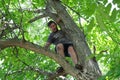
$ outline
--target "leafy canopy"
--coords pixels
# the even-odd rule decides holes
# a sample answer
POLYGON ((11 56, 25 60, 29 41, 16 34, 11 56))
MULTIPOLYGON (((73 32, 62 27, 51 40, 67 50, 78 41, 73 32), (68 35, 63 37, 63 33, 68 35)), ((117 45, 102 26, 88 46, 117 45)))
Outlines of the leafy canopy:
MULTIPOLYGON (((61 0, 62 4, 66 6, 66 8, 71 16, 79 27, 84 33, 86 37, 86 39, 90 47, 93 54, 93 55, 90 56, 95 56, 100 64, 99 64, 101 69, 103 73, 103 77, 100 78, 104 80, 108 80, 119 79, 120 75, 120 64, 119 66, 120 60, 120 12, 119 14, 120 8, 120 1, 118 0, 101 0, 103 1, 97 0, 61 0)), ((47 23, 48 18, 43 18, 36 21, 32 23, 27 23, 34 17, 39 15, 38 13, 34 13, 35 8, 36 9, 45 9, 46 4, 45 0, 1 0, 0 3, 0 29, 5 28, 4 33, 0 31, 0 38, 4 40, 7 39, 18 37, 19 38, 24 38, 29 41, 37 44, 43 46, 45 43, 50 32, 46 26, 46 21, 47 23), (15 27, 13 26, 17 26, 18 28, 12 31, 10 29, 15 27), (11 25, 14 23, 16 25, 11 25)), ((51 71, 55 71, 55 68, 59 65, 51 59, 47 57, 40 54, 34 54, 36 53, 25 49, 22 49, 18 47, 11 47, 0 51, 0 79, 6 79, 10 80, 12 79, 16 80, 31 79, 37 79, 41 80, 46 78, 46 76, 45 76, 41 74, 41 75, 34 71, 29 68, 30 67, 40 68, 40 69, 51 72, 51 71)), ((54 46, 50 49, 54 50, 54 46)))

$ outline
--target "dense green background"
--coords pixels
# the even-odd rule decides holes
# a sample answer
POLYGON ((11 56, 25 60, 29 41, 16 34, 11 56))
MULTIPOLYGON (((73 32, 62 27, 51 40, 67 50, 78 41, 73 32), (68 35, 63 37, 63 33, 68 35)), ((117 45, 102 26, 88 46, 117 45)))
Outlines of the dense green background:
MULTIPOLYGON (((69 13, 79 27, 84 33, 86 37, 87 42, 89 45, 91 49, 92 53, 94 53, 95 54, 90 56, 96 56, 98 62, 103 75, 101 78, 103 80, 119 80, 120 78, 120 1, 118 0, 88 0, 61 0, 63 5, 65 5, 69 13), (82 25, 82 27, 79 26, 82 25)), ((46 4, 44 0, 0 0, 0 28, 4 28, 6 23, 9 23, 9 26, 9 27, 13 27, 10 23, 16 23, 18 27, 19 25, 19 29, 15 29, 15 30, 11 32, 8 27, 5 31, 5 35, 1 37, 0 38, 2 40, 16 37, 16 36, 21 39, 23 37, 22 34, 24 34, 25 39, 36 44, 43 46, 45 42, 47 39, 49 32, 48 28, 46 26, 46 22, 47 22, 49 18, 43 18, 36 21, 32 23, 28 23, 28 21, 38 15, 40 15, 38 13, 34 13, 34 12, 29 10, 38 9, 44 9, 46 4)), ((58 64, 49 58, 44 56, 40 54, 34 54, 36 53, 25 49, 22 49, 18 47, 11 47, 0 51, 0 80, 36 80, 44 80, 46 77, 43 75, 33 71, 27 67, 29 67, 29 66, 42 69, 42 70, 49 71, 55 71, 55 70, 58 65, 58 64)), ((53 47, 52 45, 51 50, 54 50, 53 47)), ((68 76, 69 80, 72 77, 68 76)), ((0 34, 2 33, 0 30, 0 34)))

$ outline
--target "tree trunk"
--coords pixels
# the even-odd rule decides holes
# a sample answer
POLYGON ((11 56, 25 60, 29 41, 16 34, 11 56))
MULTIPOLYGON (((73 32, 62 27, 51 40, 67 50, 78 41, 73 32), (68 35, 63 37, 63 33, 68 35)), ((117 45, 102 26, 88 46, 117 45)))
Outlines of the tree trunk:
MULTIPOLYGON (((99 68, 98 63, 93 59, 91 59, 87 60, 89 55, 91 54, 90 48, 88 46, 88 44, 87 44, 83 33, 78 27, 72 19, 71 17, 66 10, 66 9, 61 3, 59 0, 47 0, 48 4, 51 6, 48 6, 54 8, 54 11, 55 9, 57 15, 59 16, 57 17, 60 17, 62 21, 59 25, 60 25, 62 30, 68 35, 73 42, 74 44, 74 46, 78 55, 79 60, 80 64, 82 64, 84 67, 84 72, 89 74, 92 78, 92 80, 94 79, 95 80, 100 76, 101 76, 101 72, 99 68)), ((54 20, 57 18, 50 15, 48 16, 52 17, 54 20)))

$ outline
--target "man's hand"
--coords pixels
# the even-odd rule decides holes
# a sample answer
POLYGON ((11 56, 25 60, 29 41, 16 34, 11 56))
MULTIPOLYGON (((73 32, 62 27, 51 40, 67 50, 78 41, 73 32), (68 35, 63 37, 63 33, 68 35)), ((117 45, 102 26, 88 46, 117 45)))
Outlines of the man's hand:
POLYGON ((44 47, 45 50, 49 50, 48 49, 50 45, 50 44, 51 43, 47 42, 44 47))
POLYGON ((58 17, 56 21, 57 25, 60 21, 62 21, 60 17, 59 18, 58 17))

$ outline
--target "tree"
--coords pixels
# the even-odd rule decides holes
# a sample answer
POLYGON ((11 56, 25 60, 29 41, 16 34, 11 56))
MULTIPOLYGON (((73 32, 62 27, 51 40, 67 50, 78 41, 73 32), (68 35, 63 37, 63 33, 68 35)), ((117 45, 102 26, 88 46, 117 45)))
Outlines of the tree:
MULTIPOLYGON (((23 9, 22 6, 22 2, 18 1, 19 2, 15 1, 14 2, 10 1, 4 1, 4 0, 0 3, 2 4, 1 9, 1 33, 0 37, 1 37, 0 43, 1 53, 4 56, 1 57, 1 61, 3 60, 5 65, 1 73, 5 77, 1 77, 5 79, 8 78, 10 79, 14 77, 9 77, 9 75, 16 75, 22 73, 20 77, 16 76, 16 79, 23 79, 24 74, 28 74, 27 75, 24 79, 28 79, 26 78, 31 76, 29 75, 34 75, 34 76, 30 78, 39 78, 40 74, 48 77, 46 78, 42 76, 40 78, 52 80, 62 74, 58 74, 54 73, 52 71, 50 72, 48 71, 49 69, 54 69, 49 67, 47 69, 47 65, 49 64, 44 65, 46 64, 48 60, 51 61, 49 65, 50 66, 51 62, 52 64, 56 63, 54 61, 55 61, 60 65, 65 69, 65 73, 67 73, 74 77, 78 80, 82 79, 83 80, 87 80, 91 79, 94 80, 99 79, 97 78, 101 76, 100 68, 99 70, 98 64, 94 56, 96 56, 95 54, 91 54, 91 51, 86 40, 86 35, 89 33, 82 31, 83 27, 82 25, 78 26, 74 21, 72 17, 68 13, 69 9, 70 9, 75 12, 79 17, 83 17, 78 13, 80 8, 76 9, 72 8, 68 6, 68 10, 63 3, 67 3, 64 1, 56 0, 36 1, 32 1, 28 4, 32 4, 32 6, 28 10, 29 6, 27 9, 23 9), (28 32, 30 28, 27 27, 33 27, 31 28, 37 31, 39 29, 35 26, 30 26, 30 23, 37 21, 40 22, 37 20, 45 17, 49 17, 55 20, 59 17, 60 17, 62 21, 59 25, 62 30, 70 37, 74 44, 77 54, 78 52, 79 61, 84 67, 84 73, 81 72, 73 67, 63 59, 57 55, 53 52, 48 50, 47 51, 41 46, 40 46, 38 42, 34 42, 34 38, 36 40, 41 40, 38 35, 30 36, 28 32), (41 61, 46 60, 47 61, 42 63, 42 67, 40 68, 39 60, 37 59, 41 59, 41 61), (38 3, 44 3, 46 4, 39 7, 43 9, 38 9, 38 5, 41 5, 38 3), (32 14, 39 13, 36 17, 32 14), (17 5, 13 4, 17 2, 17 5), (35 17, 32 20, 31 17, 35 17), (15 58, 15 61, 11 60, 15 58), (37 62, 34 65, 33 62, 37 62), (35 73, 30 73, 31 71, 35 73), (16 9, 18 10, 14 10, 14 8, 16 9), (6 62, 8 61, 10 62, 8 63, 6 62), (18 69, 17 67, 13 66, 18 66, 18 69), (29 20, 29 23, 25 23, 28 22, 29 20), (13 61, 14 62, 11 62, 9 61, 13 61), (47 71, 45 70, 46 67, 47 71), (51 59, 55 60, 53 61, 51 59)), ((107 30, 110 36, 115 42, 119 44, 119 38, 117 40, 112 37, 111 34, 108 29, 104 28, 103 27, 107 26, 109 21, 107 21, 108 17, 103 9, 104 8, 106 8, 100 3, 93 3, 93 7, 96 7, 96 9, 86 8, 86 9, 82 6, 84 9, 81 10, 82 14, 87 15, 83 18, 89 18, 90 14, 91 16, 93 13, 95 18, 91 17, 90 24, 90 29, 88 29, 92 31, 93 25, 98 26, 105 31, 107 30), (100 16, 102 14, 104 18, 104 22, 100 16), (92 10, 92 12, 86 12, 83 10, 88 10, 86 11, 92 10), (96 23, 94 23, 94 19, 96 19, 96 23)), ((80 4, 80 1, 76 1, 75 0, 76 4, 80 4)), ((96 50, 96 46, 94 46, 94 53, 96 53, 95 50, 96 50)), ((116 27, 112 29, 115 29, 119 30, 120 29, 116 27)), ((119 31, 116 32, 116 33, 118 37, 120 37, 118 35, 119 31)), ((87 4, 89 5, 85 7, 91 6, 92 5, 87 4)), ((23 1, 24 4, 27 1, 23 1)), ((51 66, 55 67, 55 65, 51 65, 51 66)), ((47 30, 45 28, 46 32, 47 34, 47 30)), ((117 16, 117 11, 116 14, 117 16)), ((102 50, 101 53, 103 52, 102 50)))

